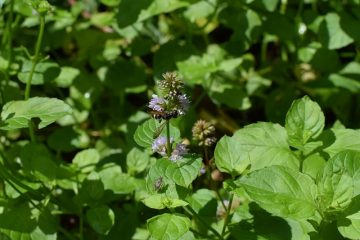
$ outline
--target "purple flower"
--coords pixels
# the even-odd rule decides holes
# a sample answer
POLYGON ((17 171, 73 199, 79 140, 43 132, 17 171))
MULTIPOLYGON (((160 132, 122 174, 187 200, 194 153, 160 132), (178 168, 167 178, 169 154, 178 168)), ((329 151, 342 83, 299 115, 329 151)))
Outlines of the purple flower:
POLYGON ((166 104, 165 99, 164 99, 160 97, 155 94, 153 94, 148 106, 153 110, 161 112, 164 111, 164 104, 166 104))
POLYGON ((172 152, 172 153, 169 159, 172 161, 176 161, 182 158, 182 156, 188 152, 188 149, 187 149, 185 144, 179 143, 178 143, 175 148, 172 152))
MULTIPOLYGON (((152 145, 152 148, 153 152, 156 152, 162 156, 166 156, 167 154, 167 150, 166 146, 167 144, 167 140, 165 136, 159 136, 159 137, 155 139, 152 145)), ((170 138, 170 143, 174 142, 173 141, 173 138, 170 138)))
POLYGON ((190 103, 190 102, 186 95, 187 94, 180 94, 182 95, 178 95, 179 106, 178 109, 178 114, 181 116, 186 114, 184 113, 188 110, 190 103))
POLYGON ((202 175, 206 173, 206 167, 204 166, 202 166, 199 172, 201 176, 202 175))

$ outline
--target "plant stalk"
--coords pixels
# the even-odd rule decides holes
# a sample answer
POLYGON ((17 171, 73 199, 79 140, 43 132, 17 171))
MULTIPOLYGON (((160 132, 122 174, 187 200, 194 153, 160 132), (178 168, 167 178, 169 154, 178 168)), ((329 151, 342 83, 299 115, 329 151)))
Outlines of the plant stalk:
POLYGON ((226 228, 230 219, 230 213, 232 205, 234 194, 231 194, 228 207, 226 209, 226 214, 223 227, 222 231, 221 236, 224 237, 226 228))
POLYGON ((25 95, 25 100, 28 100, 30 96, 31 85, 32 79, 36 66, 39 61, 39 57, 40 51, 41 46, 44 33, 45 20, 45 16, 39 14, 39 19, 40 23, 39 32, 35 47, 35 53, 33 57, 32 58, 32 65, 31 70, 28 77, 26 84, 25 95))
MULTIPOLYGON (((39 14, 39 21, 40 23, 38 36, 35 47, 35 53, 31 60, 32 60, 32 66, 26 84, 25 94, 25 98, 23 99, 28 100, 30 97, 31 85, 32 79, 36 66, 39 61, 40 50, 44 33, 45 21, 45 16, 41 14, 39 14)), ((32 124, 31 119, 28 124, 29 130, 29 134, 32 142, 35 142, 36 140, 34 128, 33 122, 32 124)))
POLYGON ((167 146, 167 156, 170 157, 172 152, 171 142, 170 131, 170 120, 166 120, 166 130, 167 146))
POLYGON ((213 233, 215 233, 213 234, 219 238, 219 239, 224 240, 224 238, 211 226, 205 221, 190 207, 183 207, 185 210, 186 211, 196 218, 208 229, 213 233))

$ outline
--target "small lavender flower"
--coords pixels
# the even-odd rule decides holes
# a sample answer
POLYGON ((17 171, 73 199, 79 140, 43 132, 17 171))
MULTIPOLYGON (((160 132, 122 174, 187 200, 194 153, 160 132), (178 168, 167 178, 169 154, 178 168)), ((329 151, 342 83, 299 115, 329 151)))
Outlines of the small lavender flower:
MULTIPOLYGON (((159 136, 159 137, 155 139, 152 145, 152 151, 155 152, 156 152, 162 156, 166 156, 167 155, 167 151, 166 144, 167 146, 167 141, 166 137, 162 136, 159 136)), ((173 138, 170 138, 170 143, 174 142, 173 141, 173 138)))
POLYGON ((179 143, 178 143, 172 153, 169 159, 172 161, 176 161, 181 159, 183 155, 185 155, 188 151, 188 149, 187 149, 185 144, 179 143))
POLYGON ((206 167, 204 166, 202 166, 199 172, 201 176, 202 175, 206 173, 206 167))
POLYGON ((181 116, 186 114, 184 113, 188 110, 190 103, 190 102, 186 95, 187 94, 180 94, 182 95, 178 95, 178 100, 179 104, 178 109, 178 114, 181 116))
POLYGON ((162 98, 155 94, 153 94, 148 106, 153 110, 156 111, 160 112, 164 111, 164 106, 166 103, 165 99, 162 98))

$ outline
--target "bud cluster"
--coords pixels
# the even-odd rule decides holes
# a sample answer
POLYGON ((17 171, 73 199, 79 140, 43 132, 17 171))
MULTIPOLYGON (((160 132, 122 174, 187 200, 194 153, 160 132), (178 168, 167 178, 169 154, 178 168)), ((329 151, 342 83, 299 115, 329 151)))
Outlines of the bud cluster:
POLYGON ((51 6, 47 0, 31 0, 30 3, 33 8, 34 9, 41 15, 45 15, 49 12, 53 11, 53 7, 51 6))
POLYGON ((176 73, 172 72, 167 73, 163 74, 163 80, 156 82, 163 96, 161 97, 155 94, 153 94, 148 106, 151 110, 153 117, 160 120, 162 119, 167 120, 180 116, 184 116, 189 107, 189 100, 187 96, 183 92, 184 85, 180 78, 178 77, 176 73))
POLYGON ((193 139, 196 141, 198 141, 198 145, 201 146, 206 146, 208 147, 212 145, 216 142, 216 138, 214 136, 215 132, 215 128, 211 123, 207 122, 204 120, 198 120, 194 125, 192 129, 193 139))

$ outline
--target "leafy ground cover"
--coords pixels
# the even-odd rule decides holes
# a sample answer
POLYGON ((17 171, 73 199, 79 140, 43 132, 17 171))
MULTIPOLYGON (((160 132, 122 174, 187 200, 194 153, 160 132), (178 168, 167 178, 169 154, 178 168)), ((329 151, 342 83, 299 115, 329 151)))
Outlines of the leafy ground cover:
POLYGON ((12 240, 95 239, 166 239, 317 240, 360 239, 360 139, 359 124, 360 58, 359 48, 360 0, 166 0, 0 0, 0 239, 12 240))

